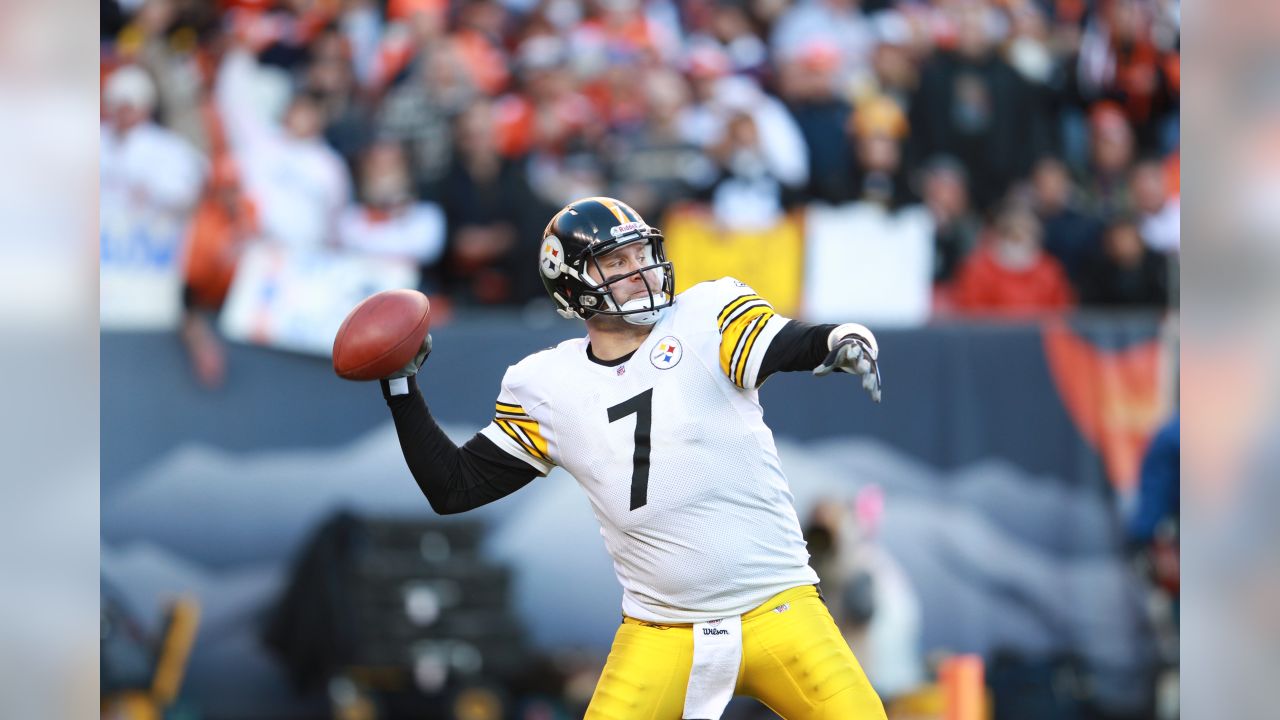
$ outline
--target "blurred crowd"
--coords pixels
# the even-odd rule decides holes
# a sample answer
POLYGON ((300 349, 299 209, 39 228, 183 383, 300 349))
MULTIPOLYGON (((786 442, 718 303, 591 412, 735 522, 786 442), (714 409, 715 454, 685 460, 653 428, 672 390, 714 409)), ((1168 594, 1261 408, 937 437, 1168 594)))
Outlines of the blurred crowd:
POLYGON ((243 248, 258 241, 412 259, 421 269, 424 289, 460 304, 524 304, 543 292, 530 265, 543 227, 555 210, 577 197, 601 194, 623 198, 656 225, 671 210, 694 202, 726 229, 764 229, 810 204, 869 203, 892 213, 908 206, 927 213, 933 233, 933 283, 937 311, 1051 310, 1076 306, 1166 306, 1175 299, 1179 238, 1179 0, 198 0, 102 0, 102 221, 142 214, 181 229, 188 306, 215 308, 223 301, 243 248))

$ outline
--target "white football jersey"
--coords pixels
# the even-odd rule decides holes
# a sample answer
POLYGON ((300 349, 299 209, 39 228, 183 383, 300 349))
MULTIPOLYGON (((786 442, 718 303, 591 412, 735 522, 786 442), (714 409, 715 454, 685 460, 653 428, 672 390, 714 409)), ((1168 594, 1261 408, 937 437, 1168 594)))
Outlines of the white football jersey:
POLYGON ((758 370, 767 347, 787 321, 745 284, 726 278, 689 287, 661 316, 646 340, 626 362, 609 367, 588 359, 586 338, 573 339, 529 356, 507 370, 497 402, 495 420, 482 431, 492 442, 545 474, 559 464, 586 490, 623 590, 623 613, 636 619, 664 623, 692 623, 744 613, 785 589, 816 582, 789 489, 756 392, 758 370))

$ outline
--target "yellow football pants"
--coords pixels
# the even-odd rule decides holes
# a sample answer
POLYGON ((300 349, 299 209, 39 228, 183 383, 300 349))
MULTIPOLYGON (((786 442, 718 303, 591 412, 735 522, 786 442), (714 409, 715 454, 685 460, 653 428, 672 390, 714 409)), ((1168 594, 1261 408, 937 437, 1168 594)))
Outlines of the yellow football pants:
MULTIPOLYGON (((742 617, 743 657, 734 694, 755 697, 787 720, 884 720, 886 716, 881 702, 813 586, 803 586, 784 591, 742 617)), ((620 626, 584 719, 588 720, 680 720, 693 657, 692 625, 658 625, 626 617, 620 626)))

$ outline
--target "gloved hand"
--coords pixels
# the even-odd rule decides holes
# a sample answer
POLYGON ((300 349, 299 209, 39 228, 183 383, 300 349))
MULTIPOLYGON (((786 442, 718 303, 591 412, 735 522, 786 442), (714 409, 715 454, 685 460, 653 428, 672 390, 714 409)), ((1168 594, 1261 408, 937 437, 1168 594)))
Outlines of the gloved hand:
POLYGON ((868 391, 873 401, 877 403, 881 402, 881 381, 878 366, 878 348, 873 334, 864 326, 852 323, 838 326, 830 334, 828 340, 830 352, 818 367, 813 370, 813 375, 824 376, 836 370, 861 376, 862 388, 868 391))
POLYGON ((382 379, 391 380, 401 378, 407 378, 416 375, 430 353, 432 348, 432 336, 428 333, 424 339, 423 343, 415 357, 394 373, 382 379))

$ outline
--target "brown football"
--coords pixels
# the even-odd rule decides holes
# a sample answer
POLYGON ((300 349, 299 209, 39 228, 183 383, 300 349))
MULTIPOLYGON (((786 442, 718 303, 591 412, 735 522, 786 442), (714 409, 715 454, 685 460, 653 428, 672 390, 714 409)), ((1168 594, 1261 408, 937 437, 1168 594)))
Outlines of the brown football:
POLYGON ((394 373, 416 356, 428 332, 430 303, 426 296, 416 290, 396 289, 377 293, 367 298, 352 309, 342 324, 334 340, 332 360, 335 373, 344 379, 356 381, 376 380, 394 373))

